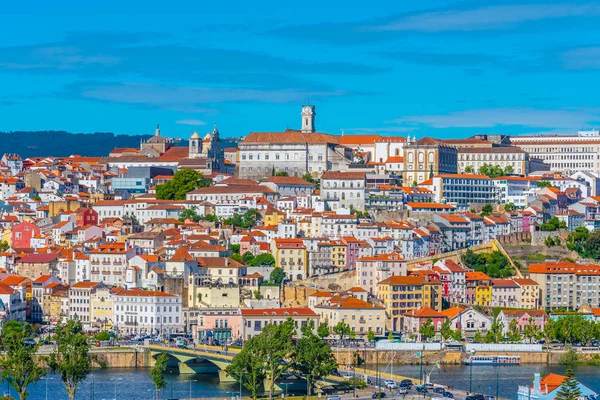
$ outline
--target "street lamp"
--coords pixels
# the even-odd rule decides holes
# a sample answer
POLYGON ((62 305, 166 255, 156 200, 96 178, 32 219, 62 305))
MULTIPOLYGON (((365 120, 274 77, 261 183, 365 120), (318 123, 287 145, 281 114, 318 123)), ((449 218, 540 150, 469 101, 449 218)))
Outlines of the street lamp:
POLYGON ((49 380, 53 380, 55 378, 49 377, 43 377, 40 379, 45 380, 45 399, 48 400, 48 382, 49 380))
POLYGON ((469 368, 470 372, 469 385, 469 394, 473 393, 472 392, 472 372, 473 358, 476 353, 476 351, 477 350, 473 349, 470 351, 471 357, 469 365, 471 367, 469 368))

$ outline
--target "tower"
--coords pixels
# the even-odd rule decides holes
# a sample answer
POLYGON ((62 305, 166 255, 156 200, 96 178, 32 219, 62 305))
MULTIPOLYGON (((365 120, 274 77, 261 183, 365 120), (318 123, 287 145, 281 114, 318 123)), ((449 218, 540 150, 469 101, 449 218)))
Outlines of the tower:
POLYGON ((201 150, 200 145, 200 137, 196 131, 195 130, 189 140, 189 158, 197 158, 200 154, 201 150))
POLYGON ((301 131, 304 133, 311 133, 315 132, 315 118, 316 114, 314 105, 303 105, 302 108, 302 114, 301 112, 302 120, 302 127, 301 131))

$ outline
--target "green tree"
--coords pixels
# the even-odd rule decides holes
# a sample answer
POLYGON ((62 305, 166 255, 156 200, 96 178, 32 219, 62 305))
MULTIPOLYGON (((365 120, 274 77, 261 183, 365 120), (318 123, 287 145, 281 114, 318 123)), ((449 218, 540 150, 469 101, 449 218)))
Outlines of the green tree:
POLYGON ((183 210, 180 214, 179 221, 183 222, 188 219, 194 221, 192 222, 197 222, 200 220, 200 216, 197 213, 197 209, 195 206, 188 209, 183 210))
POLYGON ((279 267, 275 267, 271 273, 270 276, 270 282, 279 286, 286 277, 286 273, 283 269, 279 267))
POLYGON ((445 341, 452 338, 454 333, 451 327, 451 323, 450 319, 446 319, 443 323, 440 328, 440 333, 442 337, 445 341))
POLYGON ((49 355, 48 364, 50 369, 60 375, 70 400, 74 400, 77 388, 80 382, 84 380, 92 370, 92 358, 89 353, 90 345, 85 334, 84 334, 81 322, 76 320, 68 320, 66 324, 59 323, 56 328, 55 334, 56 342, 55 351, 49 355))
POLYGON ((244 263, 244 261, 242 257, 239 253, 234 253, 232 254, 231 254, 230 258, 235 261, 242 264, 244 263))
POLYGON ((582 394, 577 381, 574 377, 573 371, 570 365, 566 370, 565 374, 567 378, 564 380, 557 393, 554 400, 577 400, 582 394))
POLYGON ((230 217, 223 220, 223 224, 228 225, 237 226, 246 229, 253 227, 256 223, 256 222, 262 218, 261 214, 255 209, 249 209, 243 214, 239 214, 237 213, 230 217))
POLYGON ((218 220, 219 220, 217 216, 213 214, 207 214, 199 217, 199 220, 210 222, 214 222, 213 223, 218 222, 218 220))
POLYGON ((333 332, 337 335, 339 336, 339 340, 341 341, 345 338, 344 337, 350 334, 350 326, 346 323, 343 321, 339 321, 333 328, 333 332))
POLYGON ((151 370, 150 375, 155 387, 156 400, 158 400, 160 390, 166 388, 168 383, 164 376, 165 371, 169 360, 169 356, 165 353, 161 353, 157 358, 155 364, 151 370))
POLYGON ((470 166, 466 166, 464 171, 465 171, 466 174, 471 174, 475 172, 473 167, 469 165, 470 166))
POLYGON ((9 320, 2 326, 1 340, 3 354, 0 357, 0 367, 2 370, 2 378, 10 384, 18 394, 20 400, 25 400, 29 394, 27 389, 29 385, 36 382, 45 375, 44 369, 38 365, 34 357, 38 350, 39 344, 32 346, 25 345, 24 341, 32 335, 32 330, 30 325, 26 323, 21 323, 13 320, 9 320))
POLYGON ((230 244, 230 249, 231 253, 239 254, 240 252, 240 245, 238 244, 232 244, 231 246, 230 244))
POLYGON ((389 332, 388 335, 388 340, 394 340, 394 336, 392 332, 389 332))
POLYGON ((514 203, 507 203, 504 205, 504 209, 506 212, 510 212, 516 209, 514 203))
POLYGON ((278 172, 274 175, 277 176, 289 176, 288 172, 284 171, 279 171, 281 172, 278 172))
POLYGON ((523 336, 528 339, 529 339, 530 343, 532 343, 533 339, 537 337, 539 334, 539 330, 538 326, 534 323, 533 317, 529 317, 528 324, 524 326, 523 332, 523 336))
POLYGON ((256 398, 257 392, 263 383, 266 376, 264 367, 265 361, 264 356, 264 352, 260 345, 260 341, 257 336, 246 341, 245 345, 241 350, 234 358, 231 363, 226 369, 227 374, 235 379, 243 385, 246 389, 250 391, 252 398, 256 398))
POLYGON ((367 334, 367 338, 368 342, 373 343, 375 342, 375 338, 376 338, 375 334, 370 328, 367 334))
POLYGON ((588 229, 584 227, 577 227, 574 232, 569 233, 565 243, 568 249, 572 251, 576 251, 580 256, 588 258, 596 258, 593 254, 589 254, 589 251, 586 246, 586 242, 590 235, 590 233, 588 229))
POLYGON ((482 216, 486 216, 490 215, 493 211, 493 207, 491 204, 487 204, 482 207, 481 217, 482 216))
POLYGON ((504 324, 496 317, 493 322, 490 328, 485 337, 485 342, 490 343, 500 343, 502 339, 503 335, 504 324))
POLYGON ((314 334, 314 321, 309 321, 306 325, 301 328, 302 336, 297 342, 294 353, 292 357, 293 362, 292 367, 297 371, 305 375, 309 375, 311 384, 327 376, 336 368, 337 364, 330 346, 321 338, 314 334))
POLYGON ((198 188, 211 186, 212 180, 205 178, 203 174, 197 171, 188 168, 177 171, 172 179, 163 184, 156 186, 156 198, 166 200, 185 200, 186 194, 198 188))
POLYGON ((513 167, 509 165, 510 166, 506 166, 503 172, 503 175, 507 175, 506 176, 514 174, 514 169, 513 167))
POLYGON ((306 181, 313 184, 317 184, 317 180, 313 178, 312 174, 310 172, 306 172, 301 178, 306 181))
POLYGON ((567 227, 566 223, 565 221, 561 221, 556 217, 552 217, 549 221, 540 225, 540 229, 543 231, 555 231, 559 229, 566 229, 567 227))
POLYGON ((473 339, 474 342, 477 343, 483 343, 485 340, 484 335, 479 331, 477 331, 474 336, 473 339))
POLYGON ((517 342, 521 340, 522 339, 521 334, 519 331, 519 327, 518 322, 516 319, 512 319, 509 325, 508 339, 513 342, 517 342))
MULTIPOLYGON (((272 266, 275 264, 275 260, 271 253, 262 253, 257 256, 248 262, 248 265, 253 266, 272 266)), ((284 272, 284 276, 285 278, 285 274, 284 272)))
POLYGON ((550 187, 553 185, 548 181, 538 181, 537 183, 537 187, 540 188, 550 187))
POLYGON ((456 341, 461 341, 462 339, 462 333, 461 329, 456 329, 458 330, 453 331, 452 339, 456 341))
POLYGON ((433 165, 430 165, 429 178, 430 179, 434 177, 433 165))
POLYGON ((259 339, 260 347, 263 351, 264 366, 267 377, 271 383, 269 386, 269 398, 273 398, 273 390, 276 382, 289 368, 288 362, 294 352, 294 347, 292 343, 292 339, 295 333, 294 321, 291 318, 280 324, 269 324, 264 327, 262 332, 256 337, 259 339))
POLYGON ((99 341, 106 341, 110 340, 110 336, 109 332, 105 331, 101 331, 96 335, 95 339, 99 341))
POLYGON ((248 264, 255 258, 254 254, 249 251, 246 251, 242 256, 243 261, 244 259, 244 264, 248 264))
POLYGON ((329 336, 330 332, 327 322, 321 322, 317 329, 317 333, 319 337, 324 338, 328 336, 329 336))
POLYGON ((419 332, 421 336, 421 341, 426 340, 424 341, 428 341, 435 336, 435 328, 434 326, 431 318, 428 318, 421 326, 419 330, 419 332))
POLYGON ((3 241, 5 240, 1 241, 0 242, 0 252, 6 252, 10 247, 10 246, 7 241, 3 241))

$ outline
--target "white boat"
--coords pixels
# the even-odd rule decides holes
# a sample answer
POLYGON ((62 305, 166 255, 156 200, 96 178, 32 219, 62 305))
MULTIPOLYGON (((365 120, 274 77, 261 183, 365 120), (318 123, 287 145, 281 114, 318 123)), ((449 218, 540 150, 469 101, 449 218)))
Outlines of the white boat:
POLYGON ((521 356, 515 356, 495 355, 485 356, 475 355, 466 360, 466 365, 473 364, 473 365, 480 364, 508 365, 519 365, 521 360, 521 356))

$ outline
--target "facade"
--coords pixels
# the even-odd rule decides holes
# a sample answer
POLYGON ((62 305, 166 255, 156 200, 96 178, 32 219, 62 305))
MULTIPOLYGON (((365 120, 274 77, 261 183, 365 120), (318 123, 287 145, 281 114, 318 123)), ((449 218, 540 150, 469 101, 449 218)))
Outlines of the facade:
POLYGON ((446 144, 442 141, 426 137, 417 141, 411 141, 406 143, 404 150, 404 166, 402 174, 404 185, 411 186, 415 182, 418 184, 434 176, 442 174, 457 174, 457 148, 451 145, 446 144))
POLYGON ((311 308, 320 316, 321 322, 327 322, 333 336, 333 327, 342 321, 349 325, 351 331, 358 335, 366 335, 370 330, 377 335, 382 335, 385 331, 386 323, 385 308, 373 304, 352 296, 334 296, 311 308))
POLYGON ((435 202, 444 204, 448 204, 456 206, 458 210, 469 210, 473 204, 492 204, 496 202, 496 196, 492 179, 484 175, 470 174, 440 174, 419 185, 430 190, 433 194, 435 202))
POLYGON ((99 246, 90 252, 90 274, 92 281, 99 282, 103 282, 104 284, 122 286, 125 281, 125 274, 128 264, 128 260, 136 255, 139 250, 134 246, 127 248, 126 243, 107 243, 99 246))
POLYGON ((113 320, 115 325, 120 331, 125 333, 168 334, 178 332, 182 330, 183 323, 182 314, 182 302, 180 296, 163 292, 137 289, 119 289, 114 291, 113 304, 113 320))
POLYGON ((530 278, 538 284, 540 289, 540 297, 541 307, 546 309, 563 307, 574 310, 586 304, 592 307, 600 307, 600 265, 592 264, 579 264, 566 261, 561 261, 557 262, 550 262, 530 265, 530 278))
POLYGON ((334 202, 339 203, 339 206, 348 209, 352 207, 357 210, 364 210, 365 201, 366 173, 362 172, 346 172, 326 171, 321 178, 321 196, 324 201, 329 202, 334 202))
POLYGON ((274 239, 271 243, 271 253, 275 259, 275 265, 283 269, 290 280, 301 280, 307 278, 308 266, 308 260, 306 247, 301 239, 293 238, 289 239, 274 239))
POLYGON ((465 338, 473 338, 477 332, 484 334, 489 330, 493 322, 492 318, 487 316, 472 308, 460 306, 455 306, 442 311, 441 312, 450 322, 451 329, 456 330, 460 330, 465 338))
POLYGON ((458 152, 458 173, 466 173, 467 167, 472 172, 478 173, 480 169, 484 164, 490 166, 497 166, 503 169, 511 167, 514 174, 523 175, 538 171, 550 171, 550 165, 544 164, 541 159, 530 158, 529 154, 521 148, 514 146, 508 146, 504 147, 476 148, 460 148, 458 152))
POLYGON ((356 265, 357 273, 356 271, 357 286, 361 287, 366 290, 372 295, 377 296, 378 284, 391 276, 406 276, 408 272, 407 263, 398 252, 374 256, 362 257, 358 259, 356 265))
POLYGON ((83 282, 79 282, 73 285, 69 289, 69 310, 68 315, 69 319, 80 320, 85 330, 91 329, 91 311, 90 307, 92 294, 98 289, 96 288, 103 285, 99 282, 93 282, 85 281, 83 282))
POLYGON ((523 333, 527 325, 533 324, 540 332, 544 330, 545 323, 548 319, 548 316, 545 311, 541 310, 501 310, 497 318, 503 325, 503 334, 507 334, 510 329, 510 325, 513 320, 516 320, 519 332, 523 333))
POLYGON ((262 309, 259 308, 255 309, 241 309, 242 325, 242 336, 245 341, 261 333, 264 327, 269 324, 280 324, 291 318, 294 322, 296 329, 296 337, 302 337, 301 328, 312 321, 314 325, 314 332, 316 335, 316 330, 319 324, 319 317, 314 311, 309 308, 270 308, 262 309))
POLYGON ((415 309, 427 307, 439 312, 442 307, 441 285, 439 281, 429 281, 423 276, 392 276, 380 282, 379 281, 377 297, 384 305, 390 320, 392 331, 401 331, 403 327, 402 319, 404 314, 415 309))

